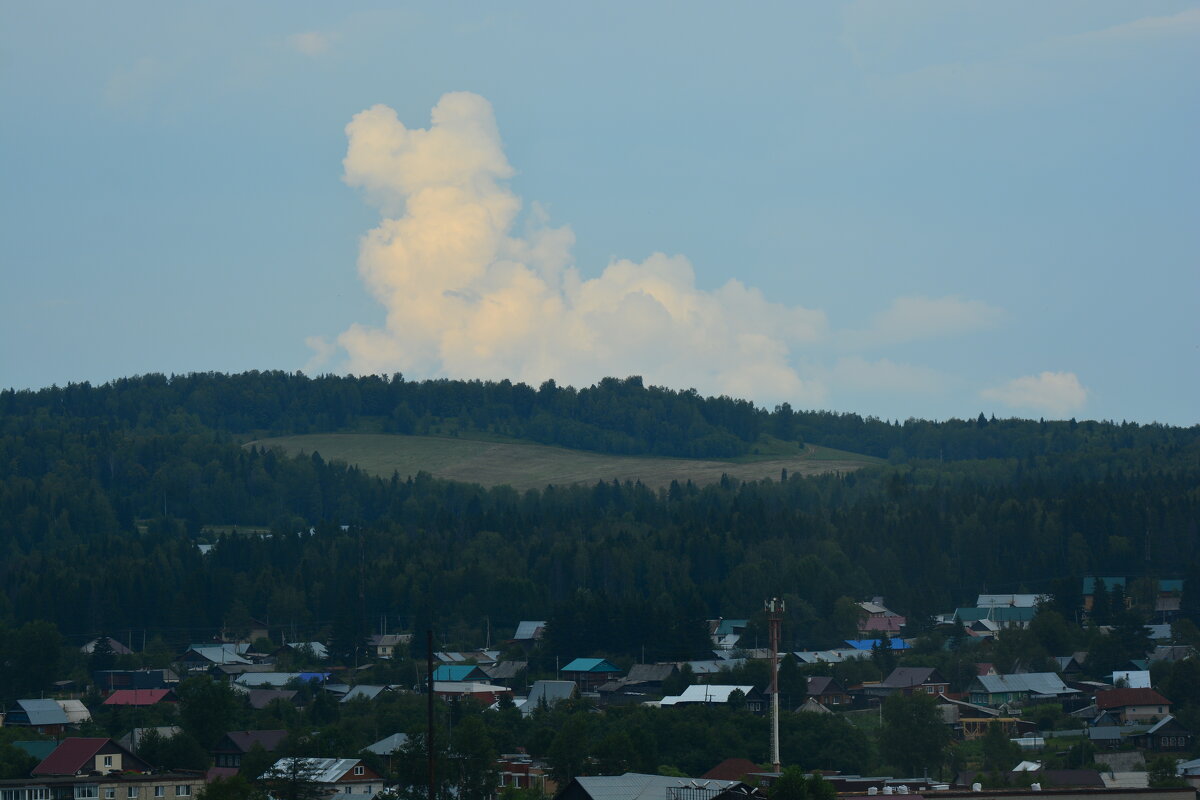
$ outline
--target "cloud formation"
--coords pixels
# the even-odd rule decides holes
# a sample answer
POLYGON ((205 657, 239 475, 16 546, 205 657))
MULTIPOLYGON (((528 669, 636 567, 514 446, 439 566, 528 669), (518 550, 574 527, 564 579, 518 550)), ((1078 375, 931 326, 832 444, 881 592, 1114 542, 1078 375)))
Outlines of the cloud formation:
POLYGON ((889 308, 876 315, 869 330, 847 336, 847 343, 858 346, 897 344, 949 335, 955 335, 992 327, 1003 318, 1003 312, 999 309, 982 302, 954 296, 935 298, 920 296, 906 296, 895 299, 889 308))
POLYGON ((346 128, 349 144, 343 175, 349 185, 362 188, 384 217, 361 241, 358 265, 361 276, 388 313, 383 327, 353 325, 336 340, 349 356, 348 370, 358 373, 404 372, 414 376, 510 378, 536 384, 548 378, 585 385, 607 375, 642 374, 648 382, 759 399, 817 403, 826 395, 821 381, 803 377, 792 362, 797 346, 819 342, 827 335, 824 312, 769 301, 760 291, 733 279, 712 292, 696 286, 692 264, 683 256, 654 253, 643 261, 615 260, 596 277, 586 280, 572 262, 573 233, 566 227, 551 227, 537 206, 517 231, 522 204, 505 183, 514 173, 504 154, 490 103, 472 93, 451 93, 439 100, 428 129, 408 129, 390 108, 380 105, 357 114, 346 128))
POLYGON ((288 45, 301 54, 312 57, 319 56, 327 52, 330 48, 332 43, 330 35, 319 31, 310 31, 290 35, 287 40, 288 45))
POLYGON ((1074 373, 1045 371, 1039 374, 1020 377, 1000 386, 986 389, 980 392, 982 398, 1002 403, 1010 408, 1037 411, 1062 416, 1081 409, 1086 403, 1088 392, 1074 373))

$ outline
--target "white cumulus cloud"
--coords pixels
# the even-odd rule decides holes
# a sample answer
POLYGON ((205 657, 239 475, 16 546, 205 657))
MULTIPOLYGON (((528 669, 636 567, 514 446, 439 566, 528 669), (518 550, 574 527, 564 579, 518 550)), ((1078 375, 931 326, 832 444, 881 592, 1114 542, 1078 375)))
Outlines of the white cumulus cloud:
POLYGON ((793 363, 796 347, 824 339, 828 325, 823 312, 769 301, 760 291, 733 279, 714 291, 696 287, 693 266, 683 256, 655 253, 642 261, 614 260, 595 277, 586 278, 572 261, 573 234, 568 227, 551 227, 537 206, 517 231, 522 204, 506 183, 514 173, 505 156, 490 103, 474 93, 451 93, 440 98, 427 129, 408 129, 390 108, 380 105, 357 114, 346 128, 349 144, 344 163, 346 183, 363 189, 384 219, 361 240, 358 266, 362 278, 387 311, 383 327, 352 326, 336 339, 348 357, 347 369, 357 373, 405 372, 416 377, 508 377, 536 384, 548 378, 584 385, 608 375, 642 374, 648 382, 772 401, 819 403, 826 388, 820 380, 801 375, 793 363))
POLYGON ((1063 416, 1082 408, 1086 403, 1088 392, 1074 373, 1044 371, 1039 374, 1020 377, 1000 386, 984 389, 979 393, 982 398, 1002 403, 1012 408, 1038 411, 1063 416))

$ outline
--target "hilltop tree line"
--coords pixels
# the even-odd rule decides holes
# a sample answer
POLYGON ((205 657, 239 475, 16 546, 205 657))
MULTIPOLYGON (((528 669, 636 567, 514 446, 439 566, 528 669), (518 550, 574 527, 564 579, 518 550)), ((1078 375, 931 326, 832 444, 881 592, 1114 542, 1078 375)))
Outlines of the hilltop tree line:
POLYGON ((40 390, 0 391, 0 419, 19 420, 46 417, 90 422, 89 428, 153 430, 160 433, 196 428, 235 435, 298 434, 350 430, 369 430, 404 434, 476 431, 601 452, 689 457, 730 457, 751 454, 765 434, 785 442, 812 443, 902 462, 914 459, 1028 458, 1076 453, 1090 457, 1127 450, 1171 457, 1197 444, 1200 427, 1178 428, 1156 424, 998 419, 981 414, 973 419, 888 421, 852 413, 794 409, 786 402, 769 410, 730 396, 704 397, 693 389, 682 391, 645 385, 640 377, 608 378, 581 390, 547 381, 536 388, 512 381, 446 380, 407 381, 401 376, 318 376, 270 371, 237 374, 197 373, 174 376, 151 374, 94 385, 85 382, 40 390))

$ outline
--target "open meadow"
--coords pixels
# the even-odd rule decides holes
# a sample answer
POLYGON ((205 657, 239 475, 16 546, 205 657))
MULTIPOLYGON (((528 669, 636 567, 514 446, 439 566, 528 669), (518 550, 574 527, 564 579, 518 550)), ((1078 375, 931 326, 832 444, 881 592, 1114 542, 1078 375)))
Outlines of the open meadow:
POLYGON ((322 458, 352 463, 370 474, 389 477, 395 472, 405 478, 422 470, 440 478, 493 486, 506 484, 520 490, 556 485, 618 480, 638 481, 653 487, 667 486, 674 480, 702 485, 719 481, 723 474, 743 480, 778 479, 785 468, 791 474, 810 474, 854 470, 881 462, 874 458, 810 445, 793 454, 773 454, 726 461, 645 456, 622 456, 520 442, 502 442, 453 437, 347 433, 283 436, 252 441, 245 446, 276 447, 290 454, 319 452, 322 458))

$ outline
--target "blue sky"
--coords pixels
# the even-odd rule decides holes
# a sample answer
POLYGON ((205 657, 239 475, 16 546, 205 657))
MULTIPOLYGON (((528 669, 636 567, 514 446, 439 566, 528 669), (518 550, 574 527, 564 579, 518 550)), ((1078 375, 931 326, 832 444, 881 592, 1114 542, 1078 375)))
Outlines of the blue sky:
POLYGON ((6 4, 0 12, 0 142, 4 155, 0 242, 0 386, 32 387, 150 372, 273 369, 589 382, 607 374, 642 374, 651 383, 891 418, 973 416, 1073 417, 1197 424, 1200 392, 1199 156, 1200 4, 1188 2, 879 2, 811 3, 416 4, 238 3, 6 4))

